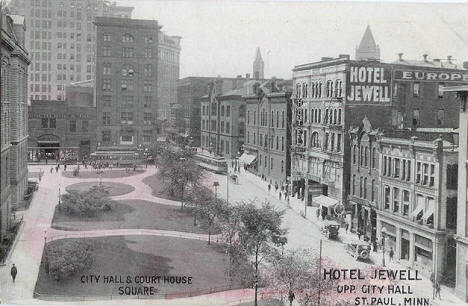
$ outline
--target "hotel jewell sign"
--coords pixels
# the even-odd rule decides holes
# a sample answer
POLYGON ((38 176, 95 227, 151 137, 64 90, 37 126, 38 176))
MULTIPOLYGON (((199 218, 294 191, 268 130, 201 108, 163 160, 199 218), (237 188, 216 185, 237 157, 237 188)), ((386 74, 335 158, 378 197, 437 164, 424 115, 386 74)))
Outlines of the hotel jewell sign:
POLYGON ((391 70, 383 65, 373 64, 362 64, 351 64, 347 76, 347 102, 353 104, 376 104, 391 103, 391 70))

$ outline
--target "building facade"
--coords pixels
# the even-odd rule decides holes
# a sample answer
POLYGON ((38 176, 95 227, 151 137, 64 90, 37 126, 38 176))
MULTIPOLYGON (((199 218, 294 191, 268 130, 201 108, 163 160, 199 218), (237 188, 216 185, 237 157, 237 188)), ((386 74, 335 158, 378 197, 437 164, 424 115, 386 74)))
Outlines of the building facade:
POLYGON ((96 39, 96 28, 93 23, 95 16, 110 16, 130 18, 133 11, 133 7, 121 7, 116 5, 115 1, 95 0, 80 1, 66 0, 59 1, 47 0, 42 1, 32 0, 12 0, 9 5, 9 9, 16 14, 24 15, 28 23, 26 30, 26 48, 30 51, 31 63, 29 71, 29 83, 28 94, 29 100, 65 100, 65 89, 70 83, 94 79, 96 39))
POLYGON ((109 146, 137 146, 141 144, 149 144, 156 139, 155 116, 158 110, 158 59, 157 55, 159 27, 157 21, 128 19, 124 18, 98 17, 95 22, 97 26, 96 94, 97 120, 97 137, 98 145, 109 146))
POLYGON ((460 107, 459 112, 459 141, 457 195, 458 203, 456 213, 457 222, 455 239, 456 243, 456 281, 455 294, 465 302, 468 302, 468 284, 467 280, 468 258, 468 207, 467 203, 468 198, 467 171, 466 165, 468 158, 468 86, 447 86, 443 91, 457 94, 460 107))
POLYGON ((179 79, 180 61, 180 53, 181 49, 180 44, 181 36, 170 36, 161 31, 159 34, 158 55, 158 85, 157 92, 159 108, 157 116, 158 120, 163 120, 167 119, 174 122, 176 119, 178 106, 177 93, 177 83, 179 79))
POLYGON ((380 182, 379 187, 381 199, 378 203, 377 218, 377 234, 379 241, 385 239, 386 249, 393 248, 396 260, 405 262, 410 266, 417 269, 428 277, 434 272, 439 281, 443 277, 455 274, 454 266, 456 253, 453 238, 456 226, 457 188, 457 169, 458 155, 457 148, 452 144, 439 138, 432 141, 423 141, 414 136, 409 139, 389 138, 384 136, 377 140, 380 158, 380 182))
POLYGON ((374 128, 408 130, 421 130, 432 128, 442 132, 448 132, 458 127, 456 99, 454 93, 445 93, 441 90, 447 83, 462 84, 468 81, 467 70, 459 69, 453 64, 427 60, 425 55, 421 61, 404 60, 401 56, 397 62, 388 64, 374 61, 351 61, 348 56, 343 55, 336 59, 324 58, 320 62, 297 66, 293 69, 294 87, 293 102, 292 166, 293 188, 300 197, 304 197, 310 204, 313 197, 320 195, 328 196, 339 202, 346 204, 349 182, 349 137, 343 132, 360 125, 365 113, 374 128))
POLYGON ((246 118, 246 131, 244 143, 244 154, 252 155, 255 159, 249 158, 250 170, 271 182, 271 184, 277 184, 281 186, 286 183, 290 173, 290 147, 291 131, 290 127, 291 113, 291 82, 270 80, 260 85, 256 93, 244 96, 247 111, 246 118))
POLYGON ((1 101, 2 105, 1 124, 1 169, 0 208, 0 245, 4 242, 6 232, 12 227, 14 219, 12 213, 17 207, 18 203, 22 201, 27 187, 28 172, 27 165, 28 124, 27 93, 29 56, 24 44, 26 22, 23 16, 5 14, 0 17, 2 21, 1 28, 2 33, 1 48, 1 101))

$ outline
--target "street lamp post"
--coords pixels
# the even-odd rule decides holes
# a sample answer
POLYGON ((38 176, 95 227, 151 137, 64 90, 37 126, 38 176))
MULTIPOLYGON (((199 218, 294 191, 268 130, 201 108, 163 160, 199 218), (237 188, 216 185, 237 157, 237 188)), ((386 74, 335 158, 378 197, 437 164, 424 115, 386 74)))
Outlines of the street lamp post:
POLYGON ((382 240, 382 249, 383 253, 382 258, 382 264, 384 268, 386 266, 385 259, 385 237, 386 239, 385 235, 387 231, 385 227, 384 226, 381 230, 382 240))
POLYGON ((213 186, 215 189, 215 199, 217 199, 217 191, 219 184, 218 180, 217 182, 216 180, 213 184, 213 186))

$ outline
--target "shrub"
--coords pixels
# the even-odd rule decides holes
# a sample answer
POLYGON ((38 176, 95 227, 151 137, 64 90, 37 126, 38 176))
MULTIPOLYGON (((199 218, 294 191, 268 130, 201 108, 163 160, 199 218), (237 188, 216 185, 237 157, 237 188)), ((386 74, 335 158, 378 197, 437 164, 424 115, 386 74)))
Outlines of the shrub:
POLYGON ((59 209, 67 215, 71 216, 90 217, 96 217, 101 212, 112 210, 112 201, 109 197, 109 192, 106 186, 100 185, 95 185, 87 191, 83 192, 73 190, 62 196, 62 200, 59 209))
POLYGON ((46 272, 57 280, 65 279, 69 278, 81 270, 85 267, 90 265, 92 260, 91 255, 91 246, 89 243, 75 240, 64 240, 59 243, 56 242, 49 244, 46 249, 45 260, 45 266, 46 272))

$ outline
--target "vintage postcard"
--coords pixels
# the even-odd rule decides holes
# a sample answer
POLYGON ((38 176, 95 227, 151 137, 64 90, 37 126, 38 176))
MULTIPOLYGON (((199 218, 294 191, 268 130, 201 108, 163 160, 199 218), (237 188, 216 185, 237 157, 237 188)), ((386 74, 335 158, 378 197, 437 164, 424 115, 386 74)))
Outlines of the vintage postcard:
POLYGON ((468 297, 468 171, 468 2, 315 1, 153 0, 1 0, 0 120, 1 124, 0 203, 0 305, 231 305, 372 306, 467 305, 468 297))

